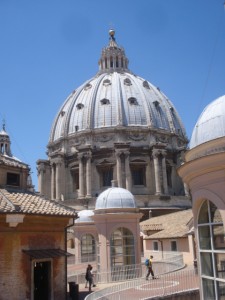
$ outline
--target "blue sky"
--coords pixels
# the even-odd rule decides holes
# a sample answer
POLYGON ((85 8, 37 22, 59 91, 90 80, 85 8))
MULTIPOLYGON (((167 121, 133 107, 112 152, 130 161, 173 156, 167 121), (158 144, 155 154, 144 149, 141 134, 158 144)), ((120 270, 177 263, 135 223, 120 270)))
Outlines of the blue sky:
POLYGON ((142 77, 161 89, 173 103, 178 111, 186 129, 189 140, 192 130, 200 113, 207 104, 218 97, 225 94, 225 13, 223 0, 118 0, 111 1, 95 0, 0 0, 0 120, 6 119, 6 130, 10 135, 13 155, 30 165, 32 172, 33 183, 37 186, 36 160, 40 159, 46 159, 46 149, 52 123, 61 105, 69 94, 85 81, 95 75, 98 70, 98 61, 102 48, 108 44, 108 30, 113 27, 116 32, 116 40, 118 44, 124 47, 130 62, 129 67, 132 72, 142 77))

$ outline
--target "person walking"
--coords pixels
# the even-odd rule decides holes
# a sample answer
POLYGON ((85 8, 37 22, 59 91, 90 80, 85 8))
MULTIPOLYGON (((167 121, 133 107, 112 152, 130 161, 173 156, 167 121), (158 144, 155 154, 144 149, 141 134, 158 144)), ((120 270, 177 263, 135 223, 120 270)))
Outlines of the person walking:
POLYGON ((86 269, 85 280, 86 280, 85 287, 86 289, 88 286, 88 273, 89 269, 91 266, 89 263, 86 269))
POLYGON ((93 291, 91 289, 92 286, 95 287, 97 286, 94 284, 93 276, 94 277, 92 270, 94 268, 90 265, 89 264, 86 271, 86 275, 85 277, 87 281, 89 284, 89 292, 93 291))
POLYGON ((156 279, 155 275, 154 277, 154 272, 152 266, 152 262, 153 256, 150 256, 148 263, 147 268, 146 280, 148 280, 150 273, 152 277, 152 279, 156 279))

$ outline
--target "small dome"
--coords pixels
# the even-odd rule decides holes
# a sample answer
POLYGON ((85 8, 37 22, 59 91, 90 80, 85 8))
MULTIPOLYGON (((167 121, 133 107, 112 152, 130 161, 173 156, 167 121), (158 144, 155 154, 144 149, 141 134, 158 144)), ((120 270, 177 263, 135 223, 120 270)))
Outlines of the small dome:
POLYGON ((93 221, 90 217, 95 214, 94 213, 92 210, 83 210, 79 212, 78 213, 78 219, 75 220, 75 223, 88 222, 93 222, 93 221))
POLYGON ((196 124, 193 131, 190 143, 190 148, 193 148, 199 145, 212 140, 225 136, 225 95, 218 98, 205 107, 196 124))
POLYGON ((95 209, 101 209, 120 208, 136 208, 136 204, 134 196, 127 190, 122 188, 116 187, 112 187, 101 193, 98 197, 96 201, 95 209))

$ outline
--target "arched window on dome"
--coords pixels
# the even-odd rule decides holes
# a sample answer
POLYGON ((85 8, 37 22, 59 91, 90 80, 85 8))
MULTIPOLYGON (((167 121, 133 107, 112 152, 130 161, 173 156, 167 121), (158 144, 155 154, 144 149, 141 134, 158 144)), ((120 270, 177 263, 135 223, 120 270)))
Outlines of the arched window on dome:
POLYGON ((81 103, 78 103, 76 106, 78 110, 80 110, 85 106, 81 103))
POLYGON ((131 265, 135 264, 135 252, 134 237, 132 232, 128 229, 123 227, 119 227, 111 234, 110 243, 110 252, 111 266, 112 270, 116 270, 117 267, 122 267, 127 265, 131 265))
POLYGON ((81 262, 88 262, 95 261, 96 259, 96 244, 94 236, 91 234, 86 234, 82 236, 81 243, 81 262))
POLYGON ((104 98, 100 100, 100 101, 102 105, 106 105, 110 104, 110 103, 109 99, 104 98))
POLYGON ((124 81, 124 85, 130 86, 131 84, 132 86, 131 80, 129 78, 125 78, 124 81))
POLYGON ((200 275, 202 283, 203 299, 213 299, 217 300, 221 299, 224 295, 225 277, 225 242, 224 227, 220 212, 218 208, 209 200, 205 200, 202 204, 199 211, 198 222, 198 245, 200 256, 200 275))
POLYGON ((93 86, 89 83, 87 83, 84 88, 85 91, 91 88, 93 86))
POLYGON ((143 81, 143 87, 144 87, 148 89, 150 89, 149 83, 147 81, 143 81))
POLYGON ((138 105, 138 102, 136 98, 135 97, 132 97, 128 98, 129 103, 132 105, 138 105))
POLYGON ((111 81, 108 79, 106 79, 103 81, 103 85, 106 86, 107 86, 111 85, 111 81))

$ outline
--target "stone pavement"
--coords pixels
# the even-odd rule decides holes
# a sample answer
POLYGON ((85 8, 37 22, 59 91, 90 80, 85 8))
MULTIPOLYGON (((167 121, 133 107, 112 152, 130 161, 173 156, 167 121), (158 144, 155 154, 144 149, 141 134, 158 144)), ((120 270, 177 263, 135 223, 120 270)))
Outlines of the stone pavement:
MULTIPOLYGON (((181 270, 160 276, 155 280, 151 279, 147 281, 143 278, 136 282, 138 284, 114 294, 118 293, 118 299, 127 299, 131 300, 144 299, 142 298, 148 299, 149 296, 153 296, 158 297, 158 296, 175 294, 186 290, 195 291, 199 289, 199 278, 192 268, 192 270, 187 270, 190 268, 186 268, 185 272, 181 270)), ((86 289, 84 283, 79 285, 79 298, 73 300, 84 300, 89 293, 87 287, 86 289)), ((109 286, 121 284, 123 282, 118 282, 116 283, 112 283, 98 284, 97 287, 93 287, 92 290, 93 292, 109 287, 109 286)), ((194 294, 193 295, 193 299, 195 299, 194 294)), ((190 295, 188 299, 191 299, 190 295)))

